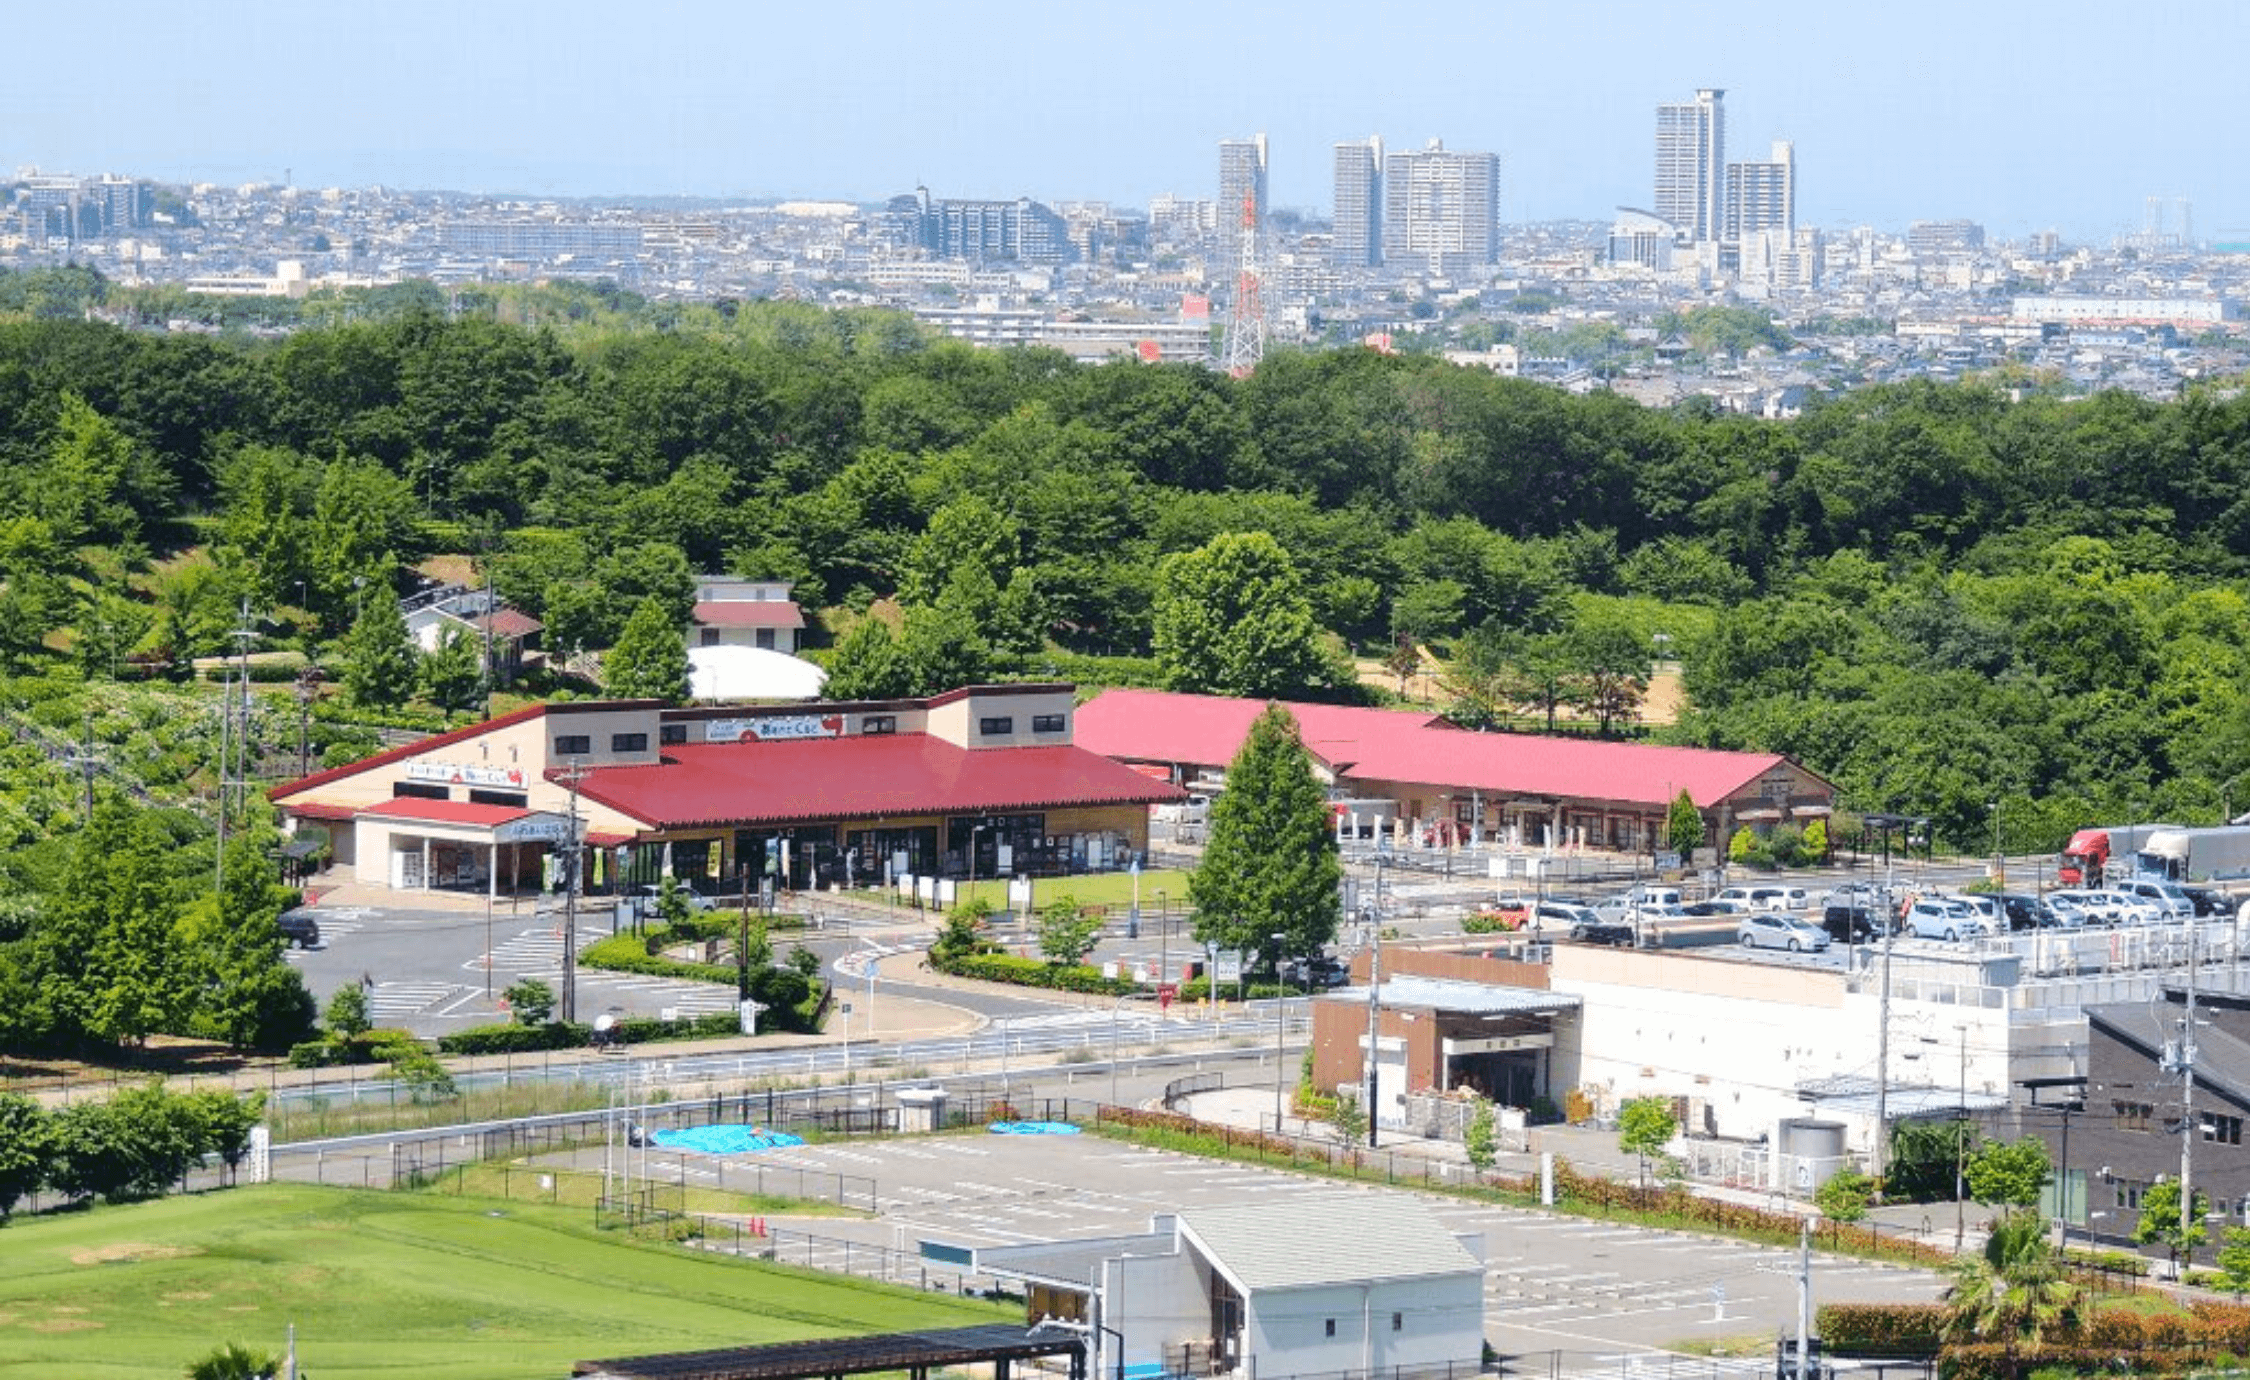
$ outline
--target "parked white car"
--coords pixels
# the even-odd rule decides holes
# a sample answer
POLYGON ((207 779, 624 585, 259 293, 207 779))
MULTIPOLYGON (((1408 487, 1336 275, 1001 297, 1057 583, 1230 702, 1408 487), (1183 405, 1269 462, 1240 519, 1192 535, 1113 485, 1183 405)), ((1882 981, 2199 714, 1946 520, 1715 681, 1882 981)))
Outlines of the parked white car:
POLYGON ((2112 889, 2135 897, 2158 908, 2169 918, 2184 921, 2193 919, 2195 914, 2195 902, 2177 883, 2159 878, 2137 877, 2120 882, 2112 889))
POLYGON ((2160 906, 2136 894, 2124 890, 2105 888, 2090 894, 2104 898, 2113 917, 2112 923, 2120 925, 2142 926, 2159 924, 2170 918, 2160 906))
POLYGON ((2058 922, 2058 929, 2081 929, 2097 926, 2103 923, 2073 892, 2049 892, 2040 899, 2058 922))
POLYGON ((1916 937, 1942 939, 1951 943, 1960 939, 1993 933, 1990 922, 1980 916, 1962 898, 1947 896, 1922 896, 1909 905, 1902 919, 1905 930, 1916 937))
POLYGON ((1738 925, 1738 941, 1744 948, 1769 948, 1795 952, 1822 952, 1830 947, 1832 938, 1824 928, 1794 915, 1777 912, 1762 912, 1745 915, 1738 925))

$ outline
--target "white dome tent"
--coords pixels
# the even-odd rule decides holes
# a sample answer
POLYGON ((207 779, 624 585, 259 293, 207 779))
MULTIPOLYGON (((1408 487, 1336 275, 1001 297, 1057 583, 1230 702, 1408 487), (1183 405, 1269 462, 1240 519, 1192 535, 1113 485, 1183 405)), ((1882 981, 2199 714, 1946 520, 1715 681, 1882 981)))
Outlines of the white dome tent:
POLYGON ((773 700, 811 700, 820 698, 828 674, 812 663, 778 651, 742 646, 719 645, 689 649, 691 695, 696 701, 773 700))

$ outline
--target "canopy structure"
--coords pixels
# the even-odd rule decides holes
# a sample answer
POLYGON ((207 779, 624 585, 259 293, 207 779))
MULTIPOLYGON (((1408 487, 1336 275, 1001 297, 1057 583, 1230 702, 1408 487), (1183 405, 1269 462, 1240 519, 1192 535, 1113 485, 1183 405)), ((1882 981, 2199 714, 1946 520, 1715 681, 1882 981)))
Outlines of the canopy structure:
POLYGON ((1007 1380, 1010 1361, 1053 1355, 1071 1355, 1073 1376, 1083 1374, 1084 1339, 1076 1335, 1027 1331, 1020 1322, 918 1332, 807 1340, 734 1348, 576 1363, 572 1375, 620 1380, 802 1380, 879 1372, 901 1372, 921 1380, 933 1369, 991 1363, 996 1380, 1007 1380))
POLYGON ((810 700, 820 698, 828 675, 815 664, 776 650, 732 645, 716 645, 689 649, 691 696, 697 700, 810 700))

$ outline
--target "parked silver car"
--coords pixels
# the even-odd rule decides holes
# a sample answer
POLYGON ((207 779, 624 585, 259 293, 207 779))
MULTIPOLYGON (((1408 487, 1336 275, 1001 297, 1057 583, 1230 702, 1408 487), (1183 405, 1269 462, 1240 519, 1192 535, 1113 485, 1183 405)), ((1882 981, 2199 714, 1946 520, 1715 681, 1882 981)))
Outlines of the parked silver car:
POLYGON ((1830 948, 1833 939, 1823 927, 1795 915, 1781 912, 1755 912, 1743 916, 1738 925, 1738 941, 1744 948, 1769 948, 1795 952, 1820 952, 1830 948))

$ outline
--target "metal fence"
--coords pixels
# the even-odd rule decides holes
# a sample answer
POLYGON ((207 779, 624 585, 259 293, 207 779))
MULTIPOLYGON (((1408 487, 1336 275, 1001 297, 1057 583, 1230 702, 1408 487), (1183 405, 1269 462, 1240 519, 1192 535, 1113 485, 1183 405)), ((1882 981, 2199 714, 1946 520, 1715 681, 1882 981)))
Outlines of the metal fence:
POLYGON ((596 1205, 596 1222, 601 1228, 631 1231, 734 1256, 849 1275, 938 1292, 985 1295, 998 1294, 1001 1285, 988 1275, 946 1266, 908 1250, 774 1226, 739 1216, 687 1212, 659 1205, 648 1192, 604 1195, 596 1205))

